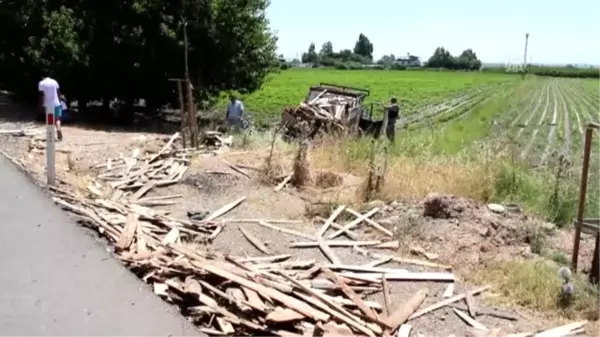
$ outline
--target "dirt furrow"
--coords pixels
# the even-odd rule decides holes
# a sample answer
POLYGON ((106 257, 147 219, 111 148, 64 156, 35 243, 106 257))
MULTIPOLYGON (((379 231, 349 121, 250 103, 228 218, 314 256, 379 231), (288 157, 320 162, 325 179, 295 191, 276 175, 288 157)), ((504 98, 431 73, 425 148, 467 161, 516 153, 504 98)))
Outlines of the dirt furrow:
POLYGON ((558 98, 556 85, 554 85, 553 89, 553 95, 554 109, 552 119, 549 125, 549 131, 547 139, 546 145, 543 152, 539 162, 537 166, 541 166, 545 165, 549 155, 551 154, 551 149, 554 142, 554 139, 556 135, 557 127, 557 123, 559 115, 560 110, 558 108, 558 98))
MULTIPOLYGON (((525 122, 521 125, 520 124, 520 129, 517 133, 517 138, 519 137, 529 124, 533 117, 535 116, 538 109, 540 105, 538 104, 537 104, 531 112, 525 122)), ((549 82, 542 91, 542 94, 539 99, 538 103, 542 101, 542 96, 544 92, 545 91, 548 98, 548 93, 550 86, 549 82)))
MULTIPOLYGON (((545 119, 547 114, 550 101, 550 90, 552 85, 550 83, 545 86, 545 95, 546 99, 544 107, 542 111, 542 114, 533 131, 527 144, 521 153, 519 158, 523 159, 526 157, 530 150, 545 119)), ((520 128, 518 135, 517 133, 517 138, 519 137, 524 128, 520 128)), ((528 118, 531 119, 531 116, 528 118)))
POLYGON ((583 134, 582 120, 581 120, 579 108, 578 104, 576 103, 577 99, 575 95, 576 94, 570 86, 565 86, 565 91, 564 96, 572 110, 575 116, 577 123, 577 129, 580 135, 583 134))
POLYGON ((583 96, 585 94, 581 90, 573 87, 569 87, 570 91, 574 97, 574 101, 581 111, 585 120, 587 118, 586 124, 590 122, 595 122, 598 120, 594 116, 594 111, 598 111, 597 107, 583 96))
POLYGON ((571 147, 572 143, 571 132, 572 132, 571 128, 570 117, 571 117, 570 110, 567 105, 564 95, 564 87, 564 85, 557 86, 557 93, 561 102, 563 117, 563 125, 564 139, 565 139, 564 143, 564 147, 563 149, 566 154, 570 154, 571 147))
MULTIPOLYGON (((544 94, 545 88, 544 86, 543 88, 539 89, 539 95, 537 101, 535 105, 532 113, 530 114, 530 118, 523 124, 527 125, 527 124, 531 118, 532 115, 536 112, 540 105, 544 94)), ((511 128, 513 128, 521 119, 525 114, 527 110, 523 110, 511 124, 511 128)), ((531 107, 531 103, 529 106, 528 104, 528 108, 531 107)))

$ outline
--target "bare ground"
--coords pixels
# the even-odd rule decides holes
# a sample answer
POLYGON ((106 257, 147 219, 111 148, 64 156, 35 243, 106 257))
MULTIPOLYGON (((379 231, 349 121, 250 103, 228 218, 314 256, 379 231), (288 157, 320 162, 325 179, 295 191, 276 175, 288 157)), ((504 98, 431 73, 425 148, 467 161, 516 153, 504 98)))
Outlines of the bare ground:
MULTIPOLYGON (((475 286, 468 283, 467 271, 475 266, 481 268, 491 260, 514 259, 535 259, 539 257, 532 252, 523 229, 534 220, 520 214, 497 214, 490 211, 487 206, 466 199, 449 196, 440 196, 446 200, 445 215, 423 216, 427 205, 422 201, 398 201, 385 206, 375 219, 394 233, 400 244, 395 253, 408 257, 417 247, 438 256, 437 262, 452 265, 462 282, 456 284, 455 295, 475 286)), ((243 196, 247 197, 244 203, 226 215, 227 218, 244 219, 250 218, 292 220, 302 220, 302 224, 276 224, 281 227, 287 227, 309 234, 315 233, 323 223, 307 216, 307 210, 315 205, 309 201, 328 199, 334 205, 352 199, 357 184, 362 178, 339 174, 344 178, 343 187, 326 193, 316 188, 300 191, 287 187, 278 192, 263 182, 259 173, 250 169, 245 170, 249 177, 232 170, 224 161, 258 167, 263 164, 268 152, 264 150, 231 152, 218 155, 206 155, 195 158, 182 183, 150 192, 150 196, 180 194, 184 195, 180 202, 166 209, 176 218, 185 218, 188 211, 212 211, 243 196)), ((94 167, 105 162, 107 158, 129 156, 136 148, 155 153, 165 141, 165 135, 137 133, 93 131, 66 126, 64 130, 65 138, 56 148, 68 152, 57 155, 57 176, 76 185, 84 183, 85 178, 96 174, 94 167)), ((210 246, 201 249, 215 250, 236 256, 256 256, 261 254, 241 235, 238 225, 249 230, 266 245, 273 254, 291 253, 299 260, 315 260, 327 264, 327 260, 317 248, 292 249, 288 247, 289 243, 303 239, 279 233, 252 223, 240 223, 226 226, 210 246)), ((476 320, 490 328, 497 327, 508 333, 536 330, 552 324, 539 313, 520 314, 526 310, 489 307, 480 297, 476 298, 480 314, 476 320), (503 313, 517 320, 507 320, 493 316, 503 313)), ((412 335, 467 335, 467 326, 452 310, 453 306, 448 306, 409 322, 413 327, 412 335)), ((20 159, 39 181, 44 182, 45 153, 29 152, 29 137, 1 136, 0 148, 12 157, 20 159)), ((433 282, 392 282, 392 307, 396 307, 421 288, 428 288, 429 294, 425 306, 439 301, 447 285, 433 282)), ((550 238, 554 249, 570 258, 572 231, 559 231, 550 238)), ((344 264, 360 265, 372 260, 352 250, 333 248, 344 264)), ((581 246, 580 265, 589 266, 593 252, 593 239, 584 235, 581 246)), ((361 238, 382 237, 369 227, 363 228, 361 238)), ((8 122, 0 125, 0 130, 20 128, 24 123, 8 122)), ((284 168, 290 169, 289 156, 278 156, 284 168)), ((416 271, 424 268, 406 265, 401 267, 416 271)), ((463 302, 458 302, 454 308, 465 309, 463 302)), ((379 267, 399 267, 399 264, 386 264, 379 267)), ((383 303, 379 295, 373 295, 373 299, 383 303)), ((18 107, 5 105, 3 109, 18 109, 18 107)), ((392 253, 381 250, 376 253, 387 254, 392 253)), ((487 296, 498 296, 492 292, 487 296)))

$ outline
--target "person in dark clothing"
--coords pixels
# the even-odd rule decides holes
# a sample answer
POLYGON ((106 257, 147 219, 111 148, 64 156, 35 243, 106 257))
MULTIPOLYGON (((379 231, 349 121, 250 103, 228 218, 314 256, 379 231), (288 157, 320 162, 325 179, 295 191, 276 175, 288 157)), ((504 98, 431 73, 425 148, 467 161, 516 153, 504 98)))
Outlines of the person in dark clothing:
POLYGON ((388 119, 386 129, 386 134, 388 138, 391 142, 395 141, 396 122, 399 117, 399 107, 396 98, 391 98, 390 105, 384 107, 387 113, 388 119))

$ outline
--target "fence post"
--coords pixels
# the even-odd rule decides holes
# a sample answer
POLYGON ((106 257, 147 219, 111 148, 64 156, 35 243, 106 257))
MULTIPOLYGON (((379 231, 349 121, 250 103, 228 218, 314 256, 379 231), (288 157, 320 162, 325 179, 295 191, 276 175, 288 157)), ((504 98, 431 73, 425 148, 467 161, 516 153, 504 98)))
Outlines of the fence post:
POLYGON ((54 109, 52 106, 45 106, 46 114, 46 122, 47 130, 46 139, 46 162, 47 184, 51 186, 55 184, 55 143, 54 126, 55 122, 54 109))

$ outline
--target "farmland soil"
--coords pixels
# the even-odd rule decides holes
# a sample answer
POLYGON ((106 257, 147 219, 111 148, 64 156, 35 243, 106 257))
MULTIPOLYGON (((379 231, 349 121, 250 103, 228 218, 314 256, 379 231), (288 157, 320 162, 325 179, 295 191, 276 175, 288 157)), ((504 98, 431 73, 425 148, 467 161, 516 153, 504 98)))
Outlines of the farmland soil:
MULTIPOLYGON (((536 221, 522 214, 496 213, 485 205, 468 199, 450 195, 430 195, 424 200, 396 201, 389 204, 379 203, 381 210, 373 219, 393 233, 393 239, 399 240, 398 248, 390 250, 377 249, 378 254, 393 254, 416 259, 427 253, 432 262, 453 266, 460 280, 464 277, 460 274, 474 267, 482 268, 488 261, 523 259, 536 259, 520 230, 536 221)), ((181 183, 149 191, 149 197, 179 194, 185 196, 175 205, 156 207, 169 211, 174 218, 186 218, 189 212, 211 212, 241 197, 247 197, 242 204, 223 216, 229 219, 267 219, 281 227, 312 235, 318 231, 324 222, 306 214, 318 201, 333 208, 343 200, 338 195, 354 195, 357 184, 362 178, 336 172, 342 179, 341 186, 332 189, 338 193, 324 193, 318 186, 302 190, 286 187, 279 192, 274 191, 275 184, 265 184, 260 172, 247 167, 257 168, 264 164, 268 151, 231 150, 213 154, 205 154, 192 159, 190 167, 181 183), (243 164, 243 174, 231 168, 230 164, 243 164), (291 225, 285 220, 300 220, 291 225)), ((57 177, 77 188, 84 188, 98 173, 96 166, 105 163, 108 158, 129 157, 135 152, 156 153, 165 143, 168 136, 145 133, 116 133, 86 130, 66 125, 64 129, 65 139, 57 145, 57 177)), ((329 262, 317 248, 289 248, 290 243, 304 240, 298 237, 276 232, 252 222, 229 223, 211 244, 191 243, 194 249, 217 252, 234 256, 259 256, 260 252, 243 236, 239 228, 249 231, 267 247, 271 254, 292 254, 297 260, 313 260, 325 264, 329 262)), ((453 307, 447 306, 409 322, 413 327, 413 335, 420 333, 428 336, 467 335, 467 326, 453 311, 453 307)), ((21 162, 39 182, 44 182, 45 157, 43 151, 30 150, 31 137, 1 135, 0 149, 21 162)), ((508 310, 488 307, 478 295, 476 300, 481 311, 489 313, 477 317, 478 321, 488 327, 498 327, 509 333, 537 330, 552 324, 534 313, 528 313, 532 320, 525 319, 514 311, 508 309, 517 320, 511 321, 493 316, 508 310)), ((439 302, 446 287, 444 283, 422 282, 391 282, 391 307, 399 306, 420 289, 427 288, 430 294, 423 306, 439 302)), ((351 248, 332 248, 343 264, 360 265, 372 261, 351 248)), ((557 250, 569 255, 572 232, 560 232, 552 237, 557 250)), ((363 224, 357 231, 361 240, 384 239, 381 233, 363 224)), ((581 265, 589 265, 593 251, 593 239, 583 238, 581 265)), ((291 171, 291 153, 276 155, 285 175, 291 171)), ((428 270, 423 267, 387 263, 378 267, 400 267, 415 271, 428 270)), ((472 288, 476 285, 457 281, 455 295, 472 288)), ((8 122, 0 124, 0 130, 23 128, 23 123, 8 122)), ((19 106, 6 104, 0 107, 5 112, 18 110, 19 106)), ((384 304, 383 297, 378 293, 367 298, 384 304)), ((351 217, 337 219, 340 225, 351 217)), ((464 309, 462 300, 455 307, 464 309)))

